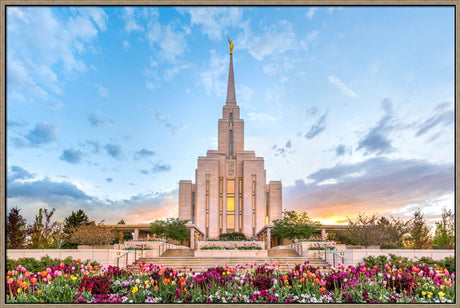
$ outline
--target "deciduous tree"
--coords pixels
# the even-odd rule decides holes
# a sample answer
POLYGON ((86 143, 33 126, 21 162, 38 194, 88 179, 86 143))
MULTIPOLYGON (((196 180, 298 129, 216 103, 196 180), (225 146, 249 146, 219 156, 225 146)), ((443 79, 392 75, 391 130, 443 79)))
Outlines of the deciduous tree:
POLYGON ((35 217, 34 223, 27 228, 27 233, 30 237, 27 247, 30 248, 58 248, 62 239, 62 226, 59 222, 55 222, 51 223, 51 218, 55 211, 54 207, 50 212, 45 208, 40 208, 38 213, 35 217))
POLYGON ((284 210, 282 219, 273 220, 274 228, 271 233, 272 236, 278 238, 284 238, 292 240, 299 239, 306 239, 314 235, 317 229, 320 225, 320 223, 311 219, 306 212, 302 212, 288 211, 284 210))
POLYGON ((113 228, 108 228, 103 226, 103 220, 99 224, 91 223, 87 224, 83 224, 70 230, 70 241, 79 245, 106 245, 111 244, 113 240, 117 238, 117 234, 113 228))
POLYGON ((63 245, 62 243, 62 248, 77 248, 78 244, 79 243, 74 243, 70 241, 72 229, 73 230, 83 224, 88 224, 92 223, 90 222, 88 217, 85 212, 81 209, 80 209, 76 211, 77 212, 72 211, 71 215, 65 218, 63 231, 65 235, 64 238, 63 245))

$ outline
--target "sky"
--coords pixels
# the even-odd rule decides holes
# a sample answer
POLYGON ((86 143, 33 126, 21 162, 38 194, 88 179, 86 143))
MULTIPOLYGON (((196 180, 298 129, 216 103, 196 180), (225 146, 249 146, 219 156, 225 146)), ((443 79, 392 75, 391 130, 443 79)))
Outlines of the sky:
POLYGON ((324 224, 342 224, 362 213, 409 218, 420 208, 429 224, 439 220, 442 208, 454 210, 454 7, 184 7, 8 7, 6 23, 6 65, 7 208, 17 207, 30 224, 40 208, 55 208, 54 220, 62 220, 76 210, 83 209, 92 220, 116 223, 122 219, 130 225, 178 215, 178 184, 180 180, 194 180, 198 157, 217 147, 217 125, 225 103, 229 60, 228 33, 234 45, 233 55, 237 102, 245 123, 245 148, 264 158, 267 180, 282 180, 283 209, 301 211, 324 224))

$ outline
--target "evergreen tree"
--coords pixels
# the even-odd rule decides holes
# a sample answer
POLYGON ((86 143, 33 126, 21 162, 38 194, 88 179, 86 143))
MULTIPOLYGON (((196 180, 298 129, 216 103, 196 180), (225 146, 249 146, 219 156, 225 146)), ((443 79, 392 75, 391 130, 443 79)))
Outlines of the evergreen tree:
POLYGON ((20 213, 20 209, 14 206, 10 211, 7 217, 6 226, 6 249, 13 249, 24 248, 25 241, 27 228, 25 219, 23 217, 20 213))
POLYGON ((63 243, 61 247, 64 248, 77 248, 78 244, 79 243, 73 243, 71 240, 71 232, 76 228, 83 224, 87 225, 88 224, 94 223, 95 222, 90 222, 88 217, 85 212, 81 209, 80 208, 77 212, 72 211, 72 214, 65 218, 64 223, 64 230, 63 228, 64 235, 64 239, 63 243))
POLYGON ((423 217, 423 214, 419 208, 414 214, 413 218, 409 227, 409 231, 410 235, 407 239, 408 246, 412 249, 425 249, 429 248, 431 243, 431 239, 429 235, 430 230, 425 221, 423 217))
POLYGON ((448 211, 444 208, 443 208, 441 221, 436 223, 435 235, 433 241, 433 246, 437 248, 442 248, 451 249, 454 247, 455 239, 455 216, 451 210, 448 211))

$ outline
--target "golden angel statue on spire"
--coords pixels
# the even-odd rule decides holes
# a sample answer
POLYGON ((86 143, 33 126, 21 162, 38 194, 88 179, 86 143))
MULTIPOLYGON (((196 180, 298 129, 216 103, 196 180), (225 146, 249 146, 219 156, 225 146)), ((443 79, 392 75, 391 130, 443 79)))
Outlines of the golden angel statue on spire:
POLYGON ((227 32, 228 40, 228 41, 230 45, 230 55, 234 54, 232 53, 233 49, 233 43, 231 39, 230 41, 230 38, 228 34, 227 32))

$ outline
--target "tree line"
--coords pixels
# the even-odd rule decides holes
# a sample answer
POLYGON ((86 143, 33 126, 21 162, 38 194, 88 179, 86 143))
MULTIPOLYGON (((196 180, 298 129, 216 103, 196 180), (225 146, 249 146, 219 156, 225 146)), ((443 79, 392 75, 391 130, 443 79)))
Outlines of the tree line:
MULTIPOLYGON (((77 248, 78 245, 103 245, 114 244, 132 238, 131 232, 121 232, 115 228, 110 228, 104 227, 104 221, 97 223, 93 220, 89 220, 87 214, 81 209, 73 212, 61 222, 51 222, 51 219, 55 212, 55 209, 40 208, 32 223, 28 224, 17 207, 13 207, 7 215, 6 224, 6 249, 31 248, 45 249, 62 248, 77 248)), ((124 224, 123 218, 117 225, 124 224)))

